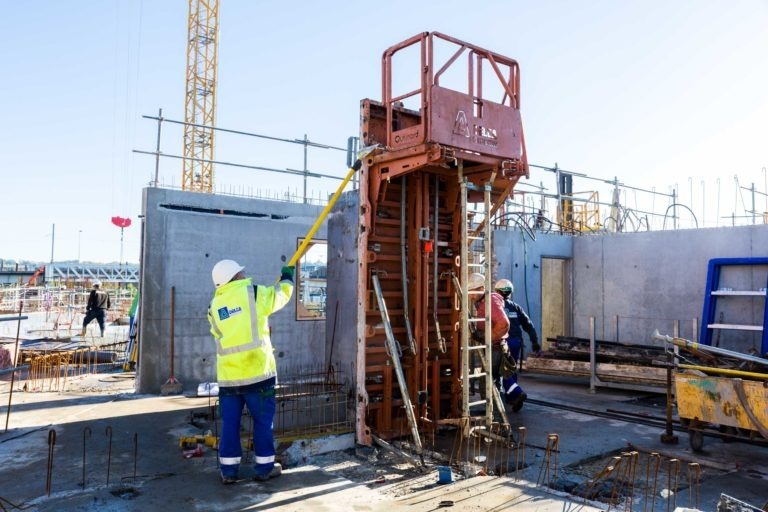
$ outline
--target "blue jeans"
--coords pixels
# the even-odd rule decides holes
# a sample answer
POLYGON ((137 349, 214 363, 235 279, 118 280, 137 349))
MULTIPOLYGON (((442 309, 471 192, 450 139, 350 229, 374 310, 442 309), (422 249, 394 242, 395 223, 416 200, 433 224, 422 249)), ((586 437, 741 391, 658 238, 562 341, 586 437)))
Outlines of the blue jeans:
POLYGON ((221 466, 221 472, 223 476, 237 477, 242 451, 240 434, 241 418, 244 405, 247 405, 253 420, 253 443, 255 455, 255 472, 259 475, 268 475, 273 468, 275 459, 275 453, 273 433, 273 420, 276 409, 275 389, 273 385, 261 390, 247 393, 220 396, 220 402, 222 414, 222 429, 219 447, 219 458, 221 466))

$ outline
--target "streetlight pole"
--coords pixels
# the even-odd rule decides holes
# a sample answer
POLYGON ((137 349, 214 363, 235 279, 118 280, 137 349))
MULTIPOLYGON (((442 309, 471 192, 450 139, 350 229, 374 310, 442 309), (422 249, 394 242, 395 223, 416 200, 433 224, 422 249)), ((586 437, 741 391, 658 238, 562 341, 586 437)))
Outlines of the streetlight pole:
POLYGON ((52 231, 51 252, 51 265, 53 264, 54 260, 54 255, 55 235, 55 222, 52 226, 52 231))

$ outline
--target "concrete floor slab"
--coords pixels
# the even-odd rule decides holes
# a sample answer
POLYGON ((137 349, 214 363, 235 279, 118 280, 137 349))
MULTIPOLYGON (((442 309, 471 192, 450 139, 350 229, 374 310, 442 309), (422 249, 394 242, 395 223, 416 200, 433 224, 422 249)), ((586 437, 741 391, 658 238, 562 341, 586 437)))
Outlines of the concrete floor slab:
MULTIPOLYGON (((597 503, 585 504, 579 499, 535 485, 541 475, 547 433, 559 434, 558 474, 564 477, 590 478, 590 460, 636 447, 643 454, 653 451, 702 464, 702 481, 699 491, 700 509, 713 511, 721 491, 761 507, 768 497, 768 448, 707 438, 703 454, 693 454, 683 433, 677 446, 662 445, 658 428, 529 404, 511 418, 513 429, 523 425, 528 429, 526 459, 529 465, 520 471, 520 478, 484 476, 460 478, 448 485, 438 485, 435 465, 422 474, 405 461, 374 448, 345 450, 331 453, 308 452, 302 458, 292 453, 292 460, 300 465, 286 468, 282 477, 264 483, 245 480, 229 487, 221 485, 218 478, 215 451, 205 447, 202 456, 185 459, 178 445, 178 436, 200 434, 200 430, 189 422, 191 412, 208 410, 209 398, 178 396, 133 395, 130 375, 117 373, 73 379, 66 393, 14 393, 8 433, 0 434, 0 497, 4 507, 11 503, 34 510, 206 510, 419 511, 436 510, 451 501, 453 510, 597 510, 608 507, 597 503), (46 492, 49 429, 57 430, 49 497, 46 492), (108 464, 108 426, 112 431, 111 459, 108 464)), ((584 382, 524 375, 522 380, 531 398, 602 410, 613 408, 660 416, 664 410, 633 401, 639 394, 605 389, 591 395, 584 382)), ((678 490, 677 506, 688 506, 688 488, 678 490)), ((8 403, 8 383, 0 381, 0 403, 8 403)), ((659 496, 658 488, 655 507, 667 507, 667 501, 659 496)), ((644 507, 642 493, 636 493, 635 508, 644 507)), ((441 435, 450 446, 452 432, 441 435)), ((5 418, 6 408, 0 407, 0 418, 5 418)))

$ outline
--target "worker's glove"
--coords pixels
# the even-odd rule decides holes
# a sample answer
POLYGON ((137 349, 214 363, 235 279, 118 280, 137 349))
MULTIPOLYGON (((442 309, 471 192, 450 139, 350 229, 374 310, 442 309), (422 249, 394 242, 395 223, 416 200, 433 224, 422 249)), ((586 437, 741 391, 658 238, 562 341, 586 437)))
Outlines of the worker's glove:
POLYGON ((499 369, 499 373, 502 378, 506 378, 510 377, 516 373, 516 361, 508 353, 504 353, 501 358, 499 369))
POLYGON ((541 346, 537 343, 533 343, 532 346, 533 351, 534 355, 539 356, 541 353, 541 346))
POLYGON ((293 282, 294 278, 295 268, 294 266, 283 266, 281 269, 281 276, 280 280, 288 280, 292 282, 293 282))

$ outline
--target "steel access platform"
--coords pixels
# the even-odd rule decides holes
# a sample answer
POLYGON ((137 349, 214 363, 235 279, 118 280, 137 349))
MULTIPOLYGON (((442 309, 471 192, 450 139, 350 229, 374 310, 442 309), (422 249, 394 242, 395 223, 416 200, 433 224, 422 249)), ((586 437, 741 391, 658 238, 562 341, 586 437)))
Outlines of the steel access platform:
POLYGON ((382 56, 382 100, 363 99, 361 103, 361 145, 380 147, 366 158, 360 173, 359 260, 357 352, 357 441, 370 444, 373 435, 388 439, 436 429, 440 423, 471 423, 468 407, 482 405, 481 422, 489 423, 503 406, 490 397, 472 403, 466 383, 477 377, 488 392, 491 388, 471 366, 470 350, 490 356, 490 335, 486 333, 486 343, 470 349, 469 328, 476 319, 471 318, 470 297, 464 285, 472 272, 484 273, 488 291, 494 281, 490 221, 499 211, 521 177, 529 175, 520 109, 520 71, 517 61, 437 32, 419 34, 387 49, 382 56))

